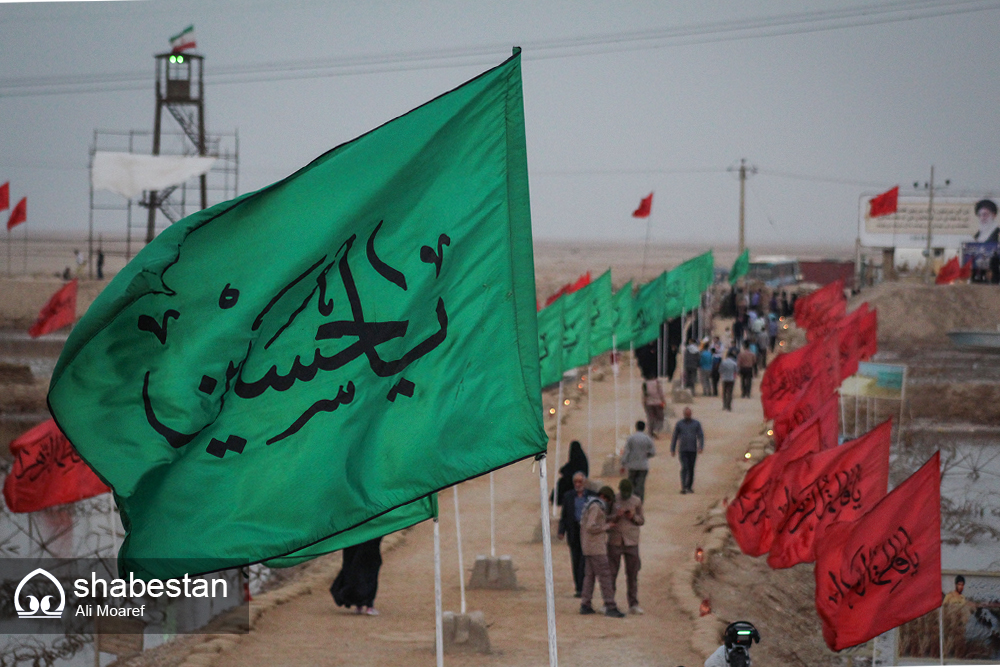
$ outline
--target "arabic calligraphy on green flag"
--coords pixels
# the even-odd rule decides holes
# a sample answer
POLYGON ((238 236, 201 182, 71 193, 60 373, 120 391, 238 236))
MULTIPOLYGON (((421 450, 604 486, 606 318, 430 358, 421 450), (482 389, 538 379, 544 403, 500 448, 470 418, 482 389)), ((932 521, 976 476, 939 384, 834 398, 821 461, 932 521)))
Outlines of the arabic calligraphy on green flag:
POLYGON ((563 299, 558 299, 554 303, 538 312, 537 318, 538 326, 538 340, 541 384, 543 387, 558 382, 563 376, 563 299))
POLYGON ((563 370, 567 370, 588 365, 592 356, 590 348, 591 336, 591 311, 592 301, 588 292, 585 288, 559 298, 562 302, 563 352, 563 370))
POLYGON ((590 320, 590 353, 592 357, 602 354, 612 349, 612 338, 614 323, 614 314, 612 302, 612 287, 611 270, 607 269, 597 280, 590 283, 585 289, 588 293, 591 301, 590 320))
POLYGON ((637 348, 659 338, 661 325, 667 318, 665 309, 667 304, 666 295, 666 284, 668 273, 664 272, 650 282, 640 286, 634 300, 634 325, 632 341, 637 348))
POLYGON ((619 350, 626 348, 633 340, 635 314, 634 310, 634 300, 632 282, 630 281, 614 294, 612 307, 614 315, 613 330, 615 337, 615 344, 619 350))
POLYGON ((70 336, 52 378, 48 402, 60 426, 86 461, 113 489, 128 533, 118 557, 121 571, 160 579, 264 561, 284 565, 369 539, 435 515, 435 491, 545 450, 547 441, 541 418, 538 345, 519 49, 507 62, 356 139, 337 147, 278 183, 188 217, 167 229, 132 261, 99 296, 70 336))

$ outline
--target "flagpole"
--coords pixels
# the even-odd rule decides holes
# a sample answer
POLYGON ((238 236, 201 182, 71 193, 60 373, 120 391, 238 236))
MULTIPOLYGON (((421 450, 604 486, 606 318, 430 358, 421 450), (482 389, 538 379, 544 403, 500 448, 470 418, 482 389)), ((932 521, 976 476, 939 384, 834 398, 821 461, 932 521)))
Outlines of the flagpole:
POLYGON ((11 231, 8 227, 7 234, 7 259, 8 277, 12 277, 12 263, 11 240, 11 231))
POLYGON ((855 409, 854 424, 854 438, 859 438, 859 391, 859 387, 855 386, 854 405, 855 409))
POLYGON ((646 216, 647 224, 644 248, 640 282, 644 281, 647 261, 647 257, 651 225, 651 214, 646 216))
POLYGON ((619 385, 618 380, 620 361, 618 357, 616 334, 612 333, 612 356, 613 363, 612 365, 614 384, 615 420, 615 427, 612 453, 617 454, 617 446, 619 439, 619 385))
POLYGON ((23 275, 27 275, 27 261, 28 253, 27 249, 28 241, 28 224, 25 220, 24 227, 24 243, 23 250, 24 248, 23 261, 23 275))
POLYGON ((443 656, 443 622, 442 599, 441 570, 440 535, 439 522, 435 517, 433 534, 434 540, 434 560, 435 582, 435 616, 436 626, 435 631, 436 653, 436 663, 437 667, 443 667, 444 663, 443 656))
MULTIPOLYGON (((556 427, 555 458, 555 465, 558 465, 560 452, 561 424, 561 415, 563 403, 563 381, 560 377, 559 385, 557 411, 556 415, 557 421, 556 427)), ((557 504, 560 499, 556 498, 556 482, 554 479, 552 491, 552 516, 555 517, 557 504)))
POLYGON ((630 399, 630 404, 629 413, 634 414, 635 384, 634 376, 635 352, 634 343, 630 341, 630 367, 629 371, 630 399))
POLYGON ((586 384, 588 404, 587 425, 587 454, 588 462, 592 460, 591 446, 592 440, 592 398, 591 385, 593 370, 593 365, 588 365, 586 384))
POLYGON ((943 606, 938 606, 939 614, 939 646, 940 664, 944 666, 944 639, 943 616, 943 606))
POLYGON ((553 570, 552 559, 550 524, 546 517, 547 509, 546 494, 548 490, 545 454, 540 454, 538 460, 540 464, 539 469, 543 551, 547 620, 549 659, 549 667, 558 667, 557 642, 555 610, 553 570))
POLYGON ((495 501, 494 478, 494 474, 492 470, 489 474, 490 490, 490 550, 491 558, 496 558, 495 539, 495 501))
POLYGON ((457 485, 453 487, 453 494, 455 511, 456 531, 456 537, 458 557, 460 592, 460 612, 462 615, 466 614, 466 602, 464 578, 464 568, 461 535, 461 529, 458 492, 457 485))

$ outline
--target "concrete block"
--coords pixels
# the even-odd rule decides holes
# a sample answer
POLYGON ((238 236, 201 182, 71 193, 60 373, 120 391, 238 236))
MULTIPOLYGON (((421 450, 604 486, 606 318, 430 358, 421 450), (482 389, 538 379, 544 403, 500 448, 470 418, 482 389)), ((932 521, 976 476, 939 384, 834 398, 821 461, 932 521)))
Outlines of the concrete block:
POLYGON ((472 653, 489 654, 491 650, 484 614, 480 611, 476 611, 466 614, 457 614, 453 612, 443 612, 443 636, 445 653, 472 653))
POLYGON ((510 556, 506 555, 498 557, 488 557, 480 554, 476 559, 468 585, 469 589, 481 589, 514 590, 518 588, 515 570, 510 556))

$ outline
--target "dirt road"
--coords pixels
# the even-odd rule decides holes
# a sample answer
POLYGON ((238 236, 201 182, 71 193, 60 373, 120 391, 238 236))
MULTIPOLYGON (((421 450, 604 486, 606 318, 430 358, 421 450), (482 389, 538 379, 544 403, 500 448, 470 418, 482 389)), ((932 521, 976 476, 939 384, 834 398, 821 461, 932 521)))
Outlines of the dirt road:
MULTIPOLYGON (((740 475, 737 464, 762 421, 761 409, 756 390, 752 400, 734 399, 734 413, 722 413, 720 398, 695 398, 694 417, 702 421, 707 437, 704 454, 698 458, 693 495, 679 495, 679 461, 669 456, 669 439, 658 440, 658 456, 652 460, 646 494, 646 524, 642 531, 640 601, 647 613, 619 620, 578 614, 579 602, 573 595, 568 549, 558 540, 553 544, 559 657, 564 665, 700 665, 705 658, 690 647, 693 620, 682 610, 691 608, 691 599, 679 604, 669 591, 676 565, 690 560, 704 533, 694 525, 698 515, 720 498, 731 495, 740 475)), ((377 601, 380 617, 358 616, 335 606, 323 587, 269 610, 250 634, 211 663, 220 667, 288 665, 433 665, 434 656, 433 528, 429 521, 410 530, 401 544, 385 555, 377 601)), ((467 591, 468 610, 484 611, 494 652, 490 655, 446 655, 447 665, 525 666, 547 664, 546 615, 541 544, 531 541, 539 520, 538 473, 529 460, 496 472, 497 554, 510 554, 518 571, 519 591, 467 591)), ((459 486, 466 580, 476 555, 489 553, 489 481, 484 477, 459 486)), ((592 382, 590 461, 593 477, 601 472, 601 461, 614 449, 614 381, 608 368, 592 382)), ((452 491, 440 495, 444 608, 456 611, 459 607, 459 579, 452 491)), ((562 433, 562 458, 571 439, 581 440, 586 450, 588 430, 587 397, 581 397, 570 409, 562 433)), ((631 402, 627 374, 620 379, 618 406, 622 437, 640 413, 638 401, 631 402)), ((624 606, 624 573, 620 574, 619 605, 624 606)), ((618 477, 598 480, 616 486, 618 477)), ((554 435, 554 418, 549 418, 549 432, 554 435)), ((549 462, 550 480, 556 466, 549 462)))

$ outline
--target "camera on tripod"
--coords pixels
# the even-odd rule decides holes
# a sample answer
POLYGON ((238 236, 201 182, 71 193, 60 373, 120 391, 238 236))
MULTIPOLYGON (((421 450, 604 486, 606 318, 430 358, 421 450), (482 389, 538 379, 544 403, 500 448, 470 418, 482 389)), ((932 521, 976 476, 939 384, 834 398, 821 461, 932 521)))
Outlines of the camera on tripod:
POLYGON ((749 649, 753 643, 760 643, 760 634, 752 624, 746 621, 737 621, 729 625, 726 629, 724 636, 725 654, 726 662, 729 667, 750 667, 751 663, 749 649))

